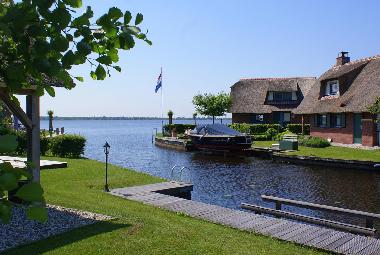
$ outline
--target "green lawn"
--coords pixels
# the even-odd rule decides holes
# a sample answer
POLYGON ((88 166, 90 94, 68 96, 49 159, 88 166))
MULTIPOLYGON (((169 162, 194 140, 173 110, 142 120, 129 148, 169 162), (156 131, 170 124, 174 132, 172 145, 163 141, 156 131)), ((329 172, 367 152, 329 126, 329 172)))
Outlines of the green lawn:
MULTIPOLYGON (((322 252, 297 245, 246 232, 241 231, 188 217, 110 195, 103 192, 104 164, 87 159, 73 160, 68 160, 69 169, 42 170, 41 176, 48 203, 100 213, 117 217, 117 219, 110 222, 99 223, 79 229, 9 251, 5 254, 110 254, 114 255, 119 254, 322 254, 322 252)), ((162 181, 158 178, 113 166, 111 165, 109 181, 111 188, 152 183, 162 181)), ((61 160, 63 159, 50 158, 54 160, 61 160)))
MULTIPOLYGON (((371 161, 380 162, 380 150, 366 150, 349 148, 333 146, 328 147, 324 148, 312 148, 308 147, 300 146, 299 151, 293 152, 287 152, 288 155, 314 156, 318 157, 339 159, 358 160, 371 161)), ((270 147, 276 141, 255 141, 253 146, 262 147, 270 147)))

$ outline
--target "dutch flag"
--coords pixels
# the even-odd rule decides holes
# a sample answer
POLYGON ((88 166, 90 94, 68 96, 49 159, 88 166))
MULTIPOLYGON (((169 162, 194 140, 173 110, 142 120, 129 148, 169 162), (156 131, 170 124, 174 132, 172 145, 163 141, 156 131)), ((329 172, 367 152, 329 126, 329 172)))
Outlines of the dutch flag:
POLYGON ((157 80, 157 83, 155 89, 155 93, 159 92, 158 91, 162 86, 162 70, 161 68, 161 72, 157 80))

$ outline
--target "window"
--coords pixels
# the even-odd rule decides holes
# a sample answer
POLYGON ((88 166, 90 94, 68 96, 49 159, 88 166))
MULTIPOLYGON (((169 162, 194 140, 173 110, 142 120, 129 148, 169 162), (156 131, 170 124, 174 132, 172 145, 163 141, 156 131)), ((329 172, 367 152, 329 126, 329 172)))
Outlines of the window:
POLYGON ((317 126, 320 127, 327 127, 327 114, 321 114, 317 115, 317 126))
POLYGON ((315 121, 317 127, 332 128, 341 128, 345 127, 346 123, 345 122, 345 114, 343 113, 339 113, 337 114, 318 114, 315 121))
POLYGON ((261 114, 256 114, 255 118, 257 122, 263 122, 264 118, 265 117, 261 114))
POLYGON ((338 95, 339 93, 339 81, 337 80, 332 80, 334 81, 329 81, 326 83, 325 90, 325 96, 334 95, 338 95))
POLYGON ((290 120, 291 114, 289 112, 285 112, 283 116, 284 116, 284 122, 290 122, 290 120))
POLYGON ((269 92, 268 95, 268 101, 280 102, 293 101, 297 100, 297 96, 295 92, 269 92))
POLYGON ((343 113, 341 114, 331 114, 330 117, 330 121, 331 125, 329 125, 333 128, 340 128, 345 127, 345 114, 343 113))

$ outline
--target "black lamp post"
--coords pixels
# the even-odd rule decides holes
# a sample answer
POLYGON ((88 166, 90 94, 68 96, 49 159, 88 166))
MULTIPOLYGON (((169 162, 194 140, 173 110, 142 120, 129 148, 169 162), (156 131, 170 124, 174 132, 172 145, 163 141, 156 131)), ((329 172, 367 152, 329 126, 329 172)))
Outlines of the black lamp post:
POLYGON ((106 154, 106 168, 105 181, 105 185, 104 190, 105 192, 109 192, 108 181, 108 156, 110 148, 110 146, 107 141, 104 146, 103 145, 105 156, 106 154))

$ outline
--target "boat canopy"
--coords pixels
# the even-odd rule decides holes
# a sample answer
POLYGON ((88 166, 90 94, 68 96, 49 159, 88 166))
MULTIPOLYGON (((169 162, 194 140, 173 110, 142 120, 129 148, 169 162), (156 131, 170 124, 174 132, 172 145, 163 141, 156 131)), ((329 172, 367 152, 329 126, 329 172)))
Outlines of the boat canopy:
POLYGON ((190 134, 199 135, 225 135, 236 136, 245 135, 223 124, 203 124, 201 125, 197 125, 195 129, 190 132, 190 134))

